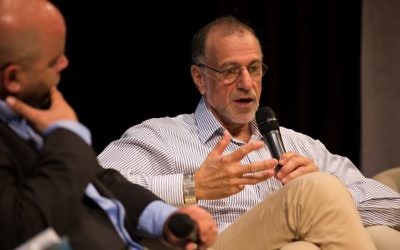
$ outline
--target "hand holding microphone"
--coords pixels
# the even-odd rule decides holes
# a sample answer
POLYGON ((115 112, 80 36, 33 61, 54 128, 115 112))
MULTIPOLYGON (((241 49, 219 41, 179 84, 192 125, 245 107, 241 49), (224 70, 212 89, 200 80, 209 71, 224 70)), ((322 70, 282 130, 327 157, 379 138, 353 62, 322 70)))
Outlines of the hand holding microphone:
POLYGON ((173 214, 169 220, 168 224, 171 231, 176 237, 182 239, 180 240, 188 241, 196 243, 199 241, 198 234, 198 229, 196 223, 191 219, 189 215, 181 213, 175 213, 177 214, 173 214))
POLYGON ((205 250, 215 242, 218 232, 216 223, 210 213, 196 205, 187 205, 179 208, 177 212, 173 213, 168 219, 164 227, 164 236, 166 240, 174 246, 176 246, 186 250, 190 249, 205 250))
MULTIPOLYGON (((266 145, 267 145, 272 157, 279 160, 282 154, 286 152, 284 147, 279 128, 279 123, 277 119, 273 110, 270 107, 266 106, 265 107, 261 107, 257 110, 256 115, 256 121, 259 129, 262 135, 262 138, 266 145)), ((282 166, 278 164, 275 168, 276 174, 280 170, 282 166)))
POLYGON ((286 152, 282 139, 279 127, 279 124, 274 112, 270 107, 260 107, 256 113, 256 121, 259 129, 263 137, 262 138, 265 143, 268 147, 272 157, 279 160, 284 153, 285 155, 283 160, 285 167, 285 171, 279 172, 282 167, 283 166, 279 164, 275 167, 276 177, 284 184, 297 177, 303 175, 307 173, 318 171, 318 167, 317 167, 312 159, 301 156, 294 152, 286 152))

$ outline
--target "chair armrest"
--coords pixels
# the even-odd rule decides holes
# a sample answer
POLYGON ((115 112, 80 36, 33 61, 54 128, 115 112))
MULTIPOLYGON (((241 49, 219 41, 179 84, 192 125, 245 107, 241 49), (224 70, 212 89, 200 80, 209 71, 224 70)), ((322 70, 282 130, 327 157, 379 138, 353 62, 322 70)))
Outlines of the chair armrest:
POLYGON ((385 185, 400 193, 400 167, 394 167, 380 172, 373 177, 374 180, 376 180, 385 185))

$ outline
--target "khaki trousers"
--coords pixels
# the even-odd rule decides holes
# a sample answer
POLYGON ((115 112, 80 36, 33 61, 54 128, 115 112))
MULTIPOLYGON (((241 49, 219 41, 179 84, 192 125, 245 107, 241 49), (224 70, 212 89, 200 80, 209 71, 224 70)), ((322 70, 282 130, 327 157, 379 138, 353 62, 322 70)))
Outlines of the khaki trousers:
POLYGON ((219 234, 217 242, 211 247, 216 250, 258 250, 281 249, 293 241, 308 241, 299 243, 299 249, 319 249, 334 249, 363 250, 376 249, 370 237, 364 228, 360 217, 350 195, 342 183, 335 176, 321 172, 317 172, 304 175, 293 180, 243 215, 225 230, 219 234))

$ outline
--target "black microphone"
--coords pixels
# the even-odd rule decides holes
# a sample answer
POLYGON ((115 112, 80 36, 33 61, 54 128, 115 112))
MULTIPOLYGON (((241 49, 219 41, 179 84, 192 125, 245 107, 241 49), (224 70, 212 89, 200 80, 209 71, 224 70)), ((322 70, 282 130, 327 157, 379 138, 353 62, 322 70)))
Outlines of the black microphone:
POLYGON ((183 240, 184 240, 196 243, 199 241, 198 234, 197 224, 191 219, 189 215, 181 213, 174 213, 169 220, 168 225, 172 233, 177 237, 183 240))
MULTIPOLYGON (((279 160, 281 155, 286 152, 282 140, 279 128, 279 124, 274 112, 270 107, 266 106, 265 107, 261 107, 257 110, 256 115, 256 119, 257 125, 263 137, 262 138, 265 143, 268 147, 271 153, 272 157, 279 160)), ((275 168, 275 171, 278 172, 282 166, 278 164, 275 168)))

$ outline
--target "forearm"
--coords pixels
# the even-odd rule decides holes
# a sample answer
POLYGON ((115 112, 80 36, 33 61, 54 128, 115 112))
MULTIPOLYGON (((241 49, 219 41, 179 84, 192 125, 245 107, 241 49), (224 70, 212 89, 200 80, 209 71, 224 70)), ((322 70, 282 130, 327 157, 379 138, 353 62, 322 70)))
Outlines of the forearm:
MULTIPOLYGON (((316 140, 315 141, 307 137, 303 140, 308 140, 309 143, 306 150, 299 150, 299 153, 314 159, 321 172, 327 172, 335 176, 341 180, 351 194, 365 226, 372 225, 387 225, 392 227, 399 228, 400 224, 400 195, 383 185, 374 180, 365 177, 361 172, 348 158, 338 155, 330 153, 323 144, 316 140)), ((302 147, 296 147, 297 149, 301 148, 305 148, 305 145, 299 143, 302 147)))
POLYGON ((338 177, 345 185, 351 194, 365 226, 376 225, 386 225, 395 228, 400 228, 400 195, 394 191, 378 182, 372 179, 364 177, 363 175, 348 158, 326 153, 326 156, 323 163, 319 163, 323 166, 322 170, 330 173, 338 177))
POLYGON ((160 142, 153 145, 148 145, 147 140, 155 141, 156 139, 149 136, 146 140, 142 138, 126 137, 110 144, 98 157, 100 162, 105 168, 109 168, 117 170, 126 178, 131 182, 138 184, 151 191, 171 205, 179 206, 183 205, 183 201, 182 180, 183 174, 175 168, 174 155, 170 148, 160 142))
POLYGON ((353 183, 353 185, 348 186, 348 188, 352 194, 361 217, 365 226, 376 225, 386 225, 400 230, 400 194, 399 194, 385 186, 371 179, 366 178, 361 182, 353 183))
POLYGON ((184 205, 183 196, 183 190, 182 185, 183 173, 178 174, 162 175, 149 176, 128 174, 124 176, 130 181, 136 183, 148 189, 168 203, 175 206, 180 206, 184 205))

